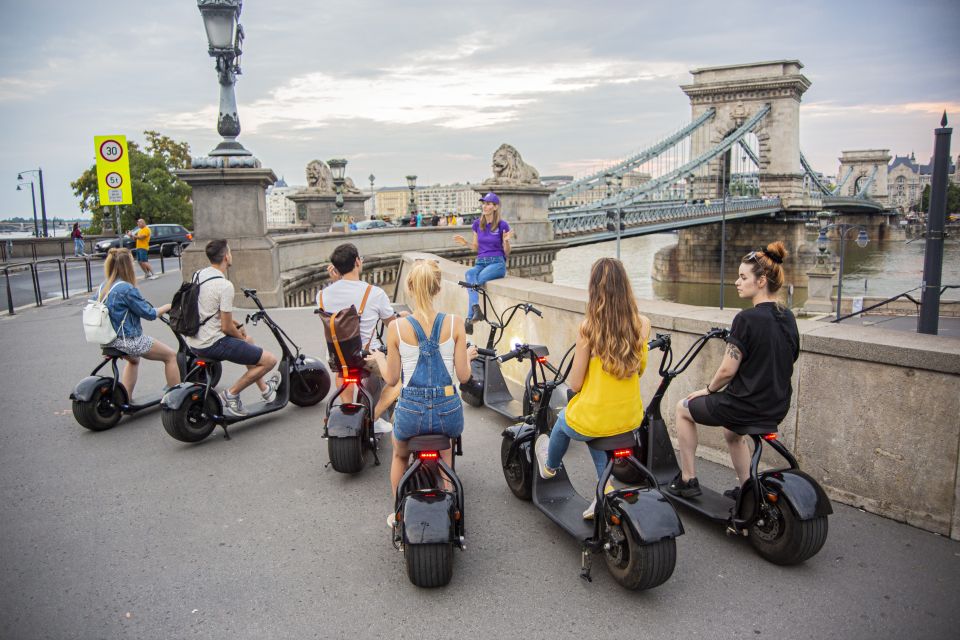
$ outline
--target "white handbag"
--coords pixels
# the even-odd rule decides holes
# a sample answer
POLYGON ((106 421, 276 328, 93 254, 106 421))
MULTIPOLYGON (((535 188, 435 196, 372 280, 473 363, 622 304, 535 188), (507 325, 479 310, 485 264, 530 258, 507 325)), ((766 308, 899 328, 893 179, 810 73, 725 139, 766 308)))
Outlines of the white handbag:
POLYGON ((87 342, 104 345, 111 342, 118 337, 110 319, 109 312, 105 302, 111 292, 122 281, 117 281, 111 288, 102 301, 99 299, 103 284, 98 289, 97 298, 89 300, 83 311, 82 318, 85 337, 87 342))

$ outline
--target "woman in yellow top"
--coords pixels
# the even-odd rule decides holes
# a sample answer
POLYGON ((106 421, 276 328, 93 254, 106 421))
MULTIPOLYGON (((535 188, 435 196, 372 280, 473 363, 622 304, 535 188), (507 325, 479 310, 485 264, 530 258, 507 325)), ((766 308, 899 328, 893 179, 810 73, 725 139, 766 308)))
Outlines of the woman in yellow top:
MULTIPOLYGON (((639 313, 629 280, 621 261, 611 258, 601 258, 595 262, 591 270, 585 319, 580 325, 574 359, 566 383, 577 393, 559 415, 550 435, 543 434, 537 439, 535 449, 541 478, 548 479, 554 476, 572 439, 582 441, 628 432, 640 426, 643 416, 643 405, 640 393, 639 378, 646 366, 650 321, 639 313)), ((590 448, 590 452, 599 478, 607 463, 606 453, 590 448)), ((593 517, 592 504, 583 517, 593 517)))

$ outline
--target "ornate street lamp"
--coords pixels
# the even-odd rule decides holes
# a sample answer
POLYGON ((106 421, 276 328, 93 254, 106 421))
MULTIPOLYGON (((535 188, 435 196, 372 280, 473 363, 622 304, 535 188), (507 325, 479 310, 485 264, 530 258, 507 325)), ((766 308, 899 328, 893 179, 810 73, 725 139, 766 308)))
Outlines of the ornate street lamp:
POLYGON ((220 103, 217 130, 224 139, 210 152, 210 156, 252 156, 251 152, 245 149, 236 139, 241 131, 234 88, 237 76, 241 73, 240 65, 241 47, 244 36, 243 28, 238 21, 242 6, 242 0, 198 0, 197 4, 203 19, 209 46, 209 56, 216 58, 216 69, 219 75, 220 93, 220 103))
POLYGON ((408 214, 413 218, 416 214, 416 206, 414 194, 416 186, 417 175, 407 175, 406 180, 410 195, 408 203, 408 214))
MULTIPOLYGON (((17 180, 22 183, 24 182, 23 174, 28 173, 33 173, 37 174, 40 193, 42 229, 42 237, 49 237, 45 204, 45 197, 42 168, 24 170, 18 173, 17 180)), ((39 233, 35 233, 35 237, 40 237, 39 233)), ((33 194, 33 188, 31 185, 31 190, 33 194)))
POLYGON ((371 219, 376 218, 376 203, 374 189, 374 185, 375 177, 372 173, 367 177, 370 183, 371 195, 371 219))
POLYGON ((336 193, 336 198, 335 202, 337 209, 331 230, 334 231, 344 231, 348 228, 343 210, 344 204, 343 191, 343 187, 345 183, 345 168, 348 160, 340 158, 329 160, 327 163, 331 171, 336 193))

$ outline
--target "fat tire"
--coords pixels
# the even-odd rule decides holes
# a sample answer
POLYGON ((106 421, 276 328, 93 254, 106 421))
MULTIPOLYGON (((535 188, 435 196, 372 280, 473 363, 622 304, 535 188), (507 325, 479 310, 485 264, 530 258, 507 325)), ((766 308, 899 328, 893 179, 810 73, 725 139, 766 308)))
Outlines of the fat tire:
POLYGON ((331 436, 327 439, 329 457, 331 464, 335 470, 341 473, 357 473, 363 469, 365 460, 365 453, 362 441, 360 436, 346 437, 335 437, 331 436))
POLYGON ((614 525, 625 538, 622 546, 626 546, 628 556, 625 561, 619 561, 607 551, 603 553, 609 571, 614 580, 624 587, 633 590, 644 590, 656 587, 667 581, 673 573, 676 562, 676 546, 674 537, 643 545, 636 541, 631 532, 622 525, 614 525))
POLYGON ((114 406, 112 410, 107 410, 101 404, 106 394, 101 393, 99 387, 95 390, 92 398, 88 401, 82 401, 74 400, 72 404, 73 415, 79 424, 90 431, 102 431, 109 430, 117 424, 122 416, 122 411, 118 405, 124 403, 126 394, 119 386, 113 390, 113 402, 114 406))
POLYGON ((404 544, 404 553, 408 576, 412 584, 424 588, 433 588, 447 585, 451 581, 453 570, 453 543, 445 543, 417 544, 404 544))
POLYGON ((507 458, 513 442, 511 438, 504 436, 501 443, 501 463, 504 477, 508 487, 517 498, 527 501, 531 500, 532 492, 532 465, 526 463, 525 457, 520 450, 520 460, 514 460, 508 467, 507 458))
POLYGON ((647 477, 632 465, 625 461, 616 460, 613 465, 612 474, 616 479, 630 486, 635 486, 644 484, 648 481, 647 477))
POLYGON ((289 397, 292 404, 302 407, 314 406, 324 399, 329 391, 331 382, 330 377, 323 369, 317 369, 301 373, 291 372, 289 377, 290 391, 289 397))
POLYGON ((207 397, 205 411, 203 407, 204 400, 201 391, 201 397, 196 400, 189 399, 177 409, 161 408, 161 421, 166 432, 176 440, 187 443, 194 443, 202 441, 210 435, 216 427, 216 423, 209 417, 204 418, 199 414, 204 413, 208 415, 219 412, 218 401, 212 396, 207 397))
MULTIPOLYGON (((780 515, 778 524, 781 530, 778 536, 773 540, 765 540, 760 534, 760 530, 755 523, 749 528, 749 538, 752 545, 761 556, 774 564, 787 566, 801 563, 817 554, 825 543, 828 532, 828 521, 826 515, 807 520, 799 520, 785 499, 780 499, 777 508, 780 515)), ((745 507, 750 507, 753 499, 745 497, 745 507)))

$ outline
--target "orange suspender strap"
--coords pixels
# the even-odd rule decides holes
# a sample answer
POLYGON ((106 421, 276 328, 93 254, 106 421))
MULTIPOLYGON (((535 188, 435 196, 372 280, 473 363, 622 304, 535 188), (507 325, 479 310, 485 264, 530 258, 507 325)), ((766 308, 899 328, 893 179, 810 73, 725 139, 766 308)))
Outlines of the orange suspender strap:
MULTIPOLYGON (((362 323, 362 315, 370 293, 373 287, 371 284, 368 284, 363 297, 361 303, 358 314, 362 323)), ((374 335, 371 331, 371 335, 364 349, 368 351, 374 335)))
POLYGON ((322 288, 318 293, 317 299, 318 301, 318 306, 321 311, 325 309, 323 309, 322 296, 322 288))

